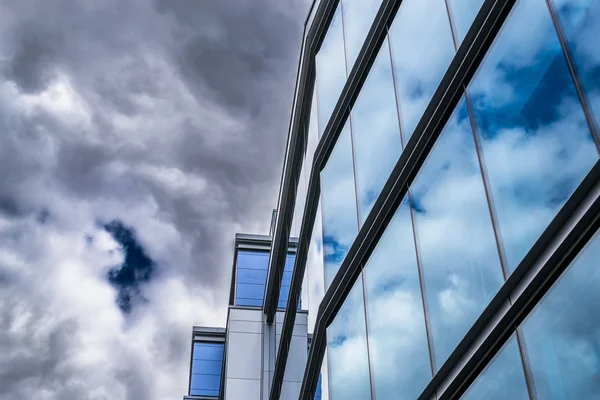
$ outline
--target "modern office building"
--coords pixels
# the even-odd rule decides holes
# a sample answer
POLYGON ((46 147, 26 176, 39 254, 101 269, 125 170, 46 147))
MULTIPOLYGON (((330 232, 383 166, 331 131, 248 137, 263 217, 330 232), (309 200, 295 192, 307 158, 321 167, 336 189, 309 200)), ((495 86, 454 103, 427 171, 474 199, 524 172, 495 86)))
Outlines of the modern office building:
MULTIPOLYGON (((306 22, 275 222, 270 236, 263 238, 260 291, 233 289, 226 333, 204 330, 197 336, 215 338, 220 344, 214 370, 216 393, 226 399, 420 399, 600 399, 600 130, 600 0, 316 0, 306 22), (238 309, 256 314, 255 320, 239 316, 238 309), (251 343, 241 335, 251 332, 258 336, 251 343), (253 358, 252 366, 236 361, 253 358)), ((248 283, 240 256, 238 244, 234 286, 248 283)))

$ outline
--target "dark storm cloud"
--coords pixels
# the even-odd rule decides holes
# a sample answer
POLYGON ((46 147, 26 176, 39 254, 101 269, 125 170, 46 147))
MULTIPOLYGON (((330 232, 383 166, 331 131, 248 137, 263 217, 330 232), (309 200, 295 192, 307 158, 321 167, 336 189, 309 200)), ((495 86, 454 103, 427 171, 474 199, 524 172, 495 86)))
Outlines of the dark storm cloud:
POLYGON ((59 46, 62 39, 54 30, 35 21, 26 21, 19 26, 12 34, 13 46, 8 48, 12 58, 8 61, 5 71, 6 78, 14 82, 24 91, 30 93, 42 90, 46 87, 53 76, 52 70, 56 61, 59 46))
POLYGON ((206 1, 202 0, 0 1, 0 239, 0 297, 13 300, 0 303, 0 399, 29 398, 44 391, 46 398, 151 399, 179 396, 185 392, 190 328, 195 323, 211 324, 224 315, 232 258, 231 247, 235 232, 266 233, 276 198, 286 137, 303 22, 309 0, 206 1), (114 244, 127 249, 118 260, 104 246, 111 246, 94 221, 120 221, 109 226, 114 244), (115 302, 115 295, 126 309, 134 299, 132 311, 124 317, 115 302), (147 300, 136 307, 135 299, 141 292, 147 300))

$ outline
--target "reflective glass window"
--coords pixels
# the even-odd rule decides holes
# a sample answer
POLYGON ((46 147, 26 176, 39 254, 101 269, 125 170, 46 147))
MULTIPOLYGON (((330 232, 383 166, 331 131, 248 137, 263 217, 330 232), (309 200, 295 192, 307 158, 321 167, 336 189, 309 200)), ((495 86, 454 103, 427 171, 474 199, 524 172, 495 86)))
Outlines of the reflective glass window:
POLYGON ((321 201, 322 211, 325 278, 326 288, 331 283, 358 231, 356 198, 354 178, 352 146, 349 125, 346 125, 339 137, 326 165, 320 175, 321 187, 321 201))
POLYGON ((553 0, 558 12, 559 18, 564 31, 577 74, 597 125, 600 114, 600 49, 597 42, 600 32, 600 2, 592 0, 553 0))
POLYGON ((383 0, 343 0, 342 5, 344 20, 344 27, 347 61, 347 70, 351 71, 371 27, 378 10, 383 0))
POLYGON ((366 218, 371 208, 388 178, 401 153, 402 148, 393 82, 390 54, 387 40, 385 40, 365 82, 351 113, 355 155, 356 179, 357 183, 361 224, 366 218))
MULTIPOLYGON (((278 301, 278 308, 286 308, 290 289, 295 259, 295 254, 287 254, 286 260, 284 268, 284 272, 282 278, 280 293, 278 301)), ((301 296, 300 296, 298 305, 298 309, 302 308, 301 307, 301 296)))
POLYGON ((346 71, 342 19, 341 2, 340 2, 334 15, 326 35, 320 48, 315 58, 316 66, 316 85, 318 109, 318 121, 319 135, 322 134, 329 120, 346 81, 346 71))
POLYGON ((600 235, 598 232, 540 302, 521 326, 525 339, 525 346, 531 367, 535 390, 539 399, 574 399, 587 400, 598 399, 600 394, 600 235))
POLYGON ((192 365, 192 369, 190 387, 190 395, 215 397, 219 396, 224 353, 224 343, 219 343, 196 342, 193 344, 192 365))
POLYGON ((329 378, 329 399, 334 400, 362 400, 371 399, 369 367, 363 295, 362 280, 360 276, 332 323, 327 329, 327 335, 329 378))
POLYGON ((540 0, 520 0, 515 6, 468 88, 472 100, 477 129, 481 139, 484 157, 499 222, 499 226, 510 270, 514 269, 598 158, 578 97, 545 2, 540 0))
POLYGON ((436 369, 442 365, 495 294, 503 283, 503 276, 490 213, 472 131, 464 100, 461 100, 416 178, 411 188, 413 213, 415 217, 418 247, 421 258, 435 354, 436 369))
MULTIPOLYGON (((526 384, 522 361, 519 353, 515 335, 514 334, 496 355, 463 396, 461 400, 504 400, 508 399, 515 400, 529 400, 529 396, 526 384)), ((540 399, 550 399, 550 397, 540 397, 540 399)))
POLYGON ((244 306, 254 306, 258 307, 262 306, 266 282, 269 259, 269 252, 247 251, 238 251, 237 257, 236 280, 235 305, 244 306))
POLYGON ((399 208, 373 252, 363 271, 365 278, 366 304, 369 346, 374 392, 376 399, 413 400, 417 398, 432 377, 432 372, 427 341, 424 312, 410 211, 408 202, 404 201, 399 208))
POLYGON ((306 269, 308 304, 308 333, 312 334, 315 326, 318 313, 318 308, 324 295, 324 258, 323 247, 322 224, 321 208, 320 201, 317 210, 307 258, 306 269))
POLYGON ((461 43, 472 24, 484 0, 448 0, 448 4, 450 8, 453 20, 456 37, 458 46, 461 43))
POLYGON ((404 0, 401 5, 390 30, 390 39, 394 64, 398 99, 404 137, 408 139, 414 130, 450 63, 455 53, 446 6, 443 0, 404 0))

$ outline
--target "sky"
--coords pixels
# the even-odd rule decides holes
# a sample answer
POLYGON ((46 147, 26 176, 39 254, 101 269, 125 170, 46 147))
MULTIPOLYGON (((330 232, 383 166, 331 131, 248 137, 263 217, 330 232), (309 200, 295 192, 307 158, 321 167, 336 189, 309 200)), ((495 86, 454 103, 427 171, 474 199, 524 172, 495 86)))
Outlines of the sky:
POLYGON ((187 391, 191 329, 193 325, 224 326, 235 232, 268 234, 271 212, 276 205, 303 26, 310 0, 211 1, 207 0, 54 0, 0 0, 0 255, 0 399, 180 399, 187 391))

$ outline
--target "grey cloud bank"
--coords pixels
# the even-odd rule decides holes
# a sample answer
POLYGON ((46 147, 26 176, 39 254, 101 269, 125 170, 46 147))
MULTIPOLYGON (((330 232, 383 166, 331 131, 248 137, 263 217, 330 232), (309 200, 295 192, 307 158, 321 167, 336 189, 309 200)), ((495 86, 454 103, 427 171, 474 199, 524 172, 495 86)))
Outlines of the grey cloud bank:
POLYGON ((5 399, 93 399, 174 398, 185 393, 189 351, 189 329, 192 324, 223 324, 230 270, 234 232, 266 232, 276 200, 303 22, 308 8, 308 0, 235 2, 221 1, 1 1, 0 6, 0 267, 0 398, 5 399), (118 288, 107 279, 111 270, 128 259, 122 244, 98 222, 118 221, 135 232, 135 240, 160 271, 143 283, 143 302, 134 303, 129 313, 123 313, 117 304, 118 288))

